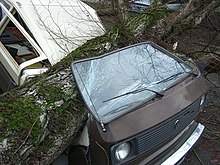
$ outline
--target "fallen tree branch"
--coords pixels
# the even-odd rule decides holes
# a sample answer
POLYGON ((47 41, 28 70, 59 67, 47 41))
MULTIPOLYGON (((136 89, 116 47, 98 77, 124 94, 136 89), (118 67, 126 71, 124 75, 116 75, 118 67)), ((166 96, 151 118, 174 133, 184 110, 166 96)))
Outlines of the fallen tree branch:
POLYGON ((217 32, 216 33, 211 39, 208 43, 202 50, 203 52, 207 47, 211 46, 210 45, 218 35, 219 33, 219 31, 217 32))
POLYGON ((184 9, 174 13, 170 16, 160 21, 154 28, 153 33, 152 31, 148 34, 152 33, 160 38, 162 38, 171 32, 173 31, 171 30, 183 21, 183 20, 188 19, 190 19, 187 21, 190 22, 189 20, 195 20, 193 26, 195 26, 199 24, 213 12, 216 8, 220 6, 220 1, 216 0, 213 0, 212 3, 205 5, 205 2, 196 0, 190 0, 184 9))

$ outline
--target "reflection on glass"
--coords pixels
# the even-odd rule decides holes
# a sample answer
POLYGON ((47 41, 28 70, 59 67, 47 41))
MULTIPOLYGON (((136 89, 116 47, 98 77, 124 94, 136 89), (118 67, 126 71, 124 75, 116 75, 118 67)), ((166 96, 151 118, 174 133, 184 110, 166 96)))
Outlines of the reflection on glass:
POLYGON ((133 46, 98 58, 81 61, 73 64, 73 70, 75 78, 84 99, 89 108, 93 111, 94 115, 100 120, 104 122, 108 122, 126 112, 136 106, 151 99, 157 95, 153 92, 148 90, 141 90, 141 92, 125 95, 124 94, 138 89, 145 88, 161 93, 176 83, 182 78, 186 77, 191 70, 192 69, 180 61, 173 58, 155 47, 155 46, 146 43, 133 46), (109 99, 119 95, 123 95, 124 96, 112 99, 109 99))

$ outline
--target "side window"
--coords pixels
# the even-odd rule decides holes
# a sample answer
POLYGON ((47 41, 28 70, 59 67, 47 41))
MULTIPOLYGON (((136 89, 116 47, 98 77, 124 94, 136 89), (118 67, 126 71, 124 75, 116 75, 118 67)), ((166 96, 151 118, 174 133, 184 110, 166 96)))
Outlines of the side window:
MULTIPOLYGON (((39 55, 37 52, 30 43, 24 36, 11 20, 9 22, 6 27, 3 31, 0 37, 0 40, 4 46, 17 63, 19 65, 24 62, 30 60, 39 56, 39 55)), ((20 16, 16 13, 15 12, 14 16, 19 23, 26 29, 27 29, 25 24, 22 20, 20 16)))
POLYGON ((0 0, 0 30, 0 62, 2 67, 0 69, 0 93, 7 91, 13 88, 17 85, 20 85, 21 75, 22 77, 24 69, 28 69, 43 68, 51 66, 50 65, 49 61, 43 57, 44 60, 41 61, 42 58, 36 58, 40 56, 39 52, 41 52, 40 48, 29 29, 21 17, 15 9, 11 6, 7 6, 3 4, 4 0, 0 0), (4 75, 2 70, 5 70, 4 75), (21 64, 25 64, 22 67, 21 64))
POLYGON ((4 11, 3 13, 1 6, 0 9, 0 22, 2 20, 4 16, 4 11))
MULTIPOLYGON (((0 8, 0 23, 2 19, 6 16, 1 7, 0 8)), ((9 11, 10 7, 4 0, 0 0, 0 4, 1 2, 9 11)))

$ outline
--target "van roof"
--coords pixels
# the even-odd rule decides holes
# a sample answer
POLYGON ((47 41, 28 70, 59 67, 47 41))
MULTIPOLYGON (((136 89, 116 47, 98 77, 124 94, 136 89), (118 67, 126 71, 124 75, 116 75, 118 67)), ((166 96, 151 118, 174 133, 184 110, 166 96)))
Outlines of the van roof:
POLYGON ((79 0, 58 0, 54 1, 48 0, 6 0, 14 7, 24 21, 42 50, 45 54, 52 65, 58 62, 62 59, 73 50, 80 46, 88 40, 95 37, 102 35, 105 31, 96 13, 96 11, 81 1, 79 0))

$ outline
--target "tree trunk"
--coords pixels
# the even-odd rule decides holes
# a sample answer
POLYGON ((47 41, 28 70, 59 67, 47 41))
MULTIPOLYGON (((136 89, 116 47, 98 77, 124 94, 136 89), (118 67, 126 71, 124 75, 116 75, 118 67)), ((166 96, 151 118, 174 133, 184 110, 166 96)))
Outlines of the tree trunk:
MULTIPOLYGON (((216 0, 214 0, 210 3, 197 0, 190 0, 189 2, 184 9, 174 13, 168 17, 167 17, 159 22, 154 28, 154 35, 156 35, 160 38, 162 38, 165 34, 170 33, 171 29, 175 27, 175 26, 183 21, 183 20, 188 18, 196 20, 194 26, 200 24, 203 19, 210 15, 211 12, 216 11, 214 10, 220 6, 220 1, 216 0)), ((191 21, 189 20, 188 20, 189 22, 191 21)))

